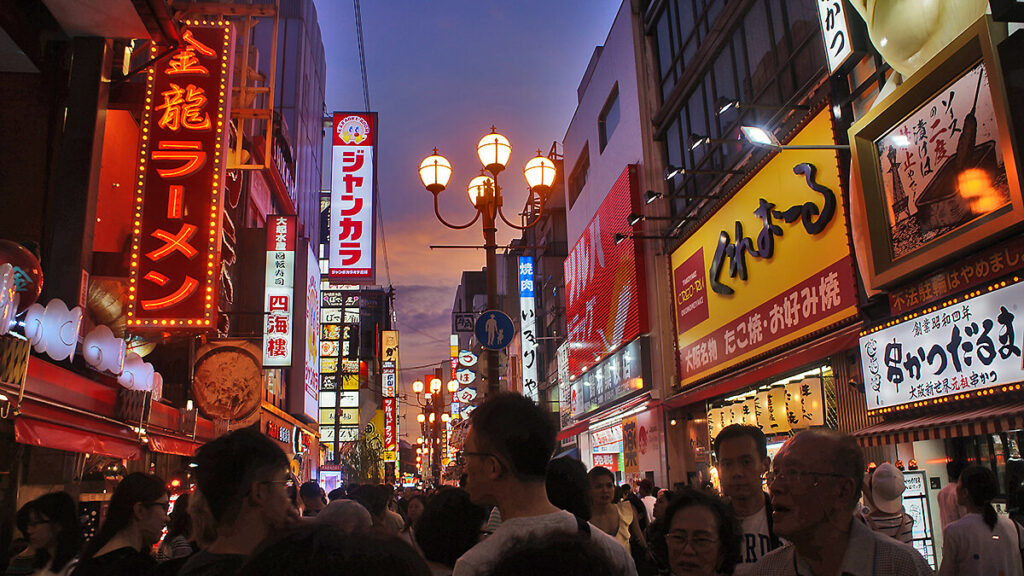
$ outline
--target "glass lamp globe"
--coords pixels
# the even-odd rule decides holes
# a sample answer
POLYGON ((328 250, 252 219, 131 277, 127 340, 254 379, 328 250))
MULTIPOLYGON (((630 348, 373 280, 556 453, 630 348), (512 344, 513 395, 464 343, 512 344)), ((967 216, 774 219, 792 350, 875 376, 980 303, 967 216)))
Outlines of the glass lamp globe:
POLYGON ((467 191, 470 199, 474 206, 476 206, 478 199, 483 197, 488 186, 489 186, 493 192, 494 182, 491 177, 481 175, 472 179, 467 187, 467 191))
POLYGON ((423 183, 427 190, 435 194, 439 193, 445 189, 448 183, 452 173, 452 169, 451 165, 447 159, 440 155, 436 154, 437 150, 435 149, 435 154, 429 156, 422 161, 419 168, 419 175, 423 183))
POLYGON ((420 424, 421 423, 425 422, 426 416, 422 413, 421 413, 417 415, 417 420, 420 424))
POLYGON ((454 393, 458 390, 459 386, 457 381, 453 380, 450 380, 447 384, 447 388, 450 393, 454 393))
POLYGON ((442 413, 441 418, 442 422, 444 422, 446 423, 450 421, 450 415, 446 413, 442 413))
POLYGON ((556 173, 554 163, 549 159, 543 156, 538 151, 538 156, 531 159, 524 167, 524 175, 530 189, 540 192, 548 191, 553 183, 556 173))
POLYGON ((431 412, 429 416, 429 419, 430 423, 431 423, 435 422, 436 417, 435 413, 431 412))
POLYGON ((481 139, 478 144, 477 150, 478 156, 484 168, 493 174, 497 174, 501 172, 507 164, 511 154, 511 145, 508 139, 497 133, 492 126, 492 132, 481 139))
POLYGON ((442 384, 440 378, 433 378, 430 382, 430 389, 432 394, 438 394, 441 390, 442 384))
POLYGON ((413 382, 412 387, 413 392, 417 394, 422 393, 424 389, 424 385, 422 381, 417 380, 413 382))

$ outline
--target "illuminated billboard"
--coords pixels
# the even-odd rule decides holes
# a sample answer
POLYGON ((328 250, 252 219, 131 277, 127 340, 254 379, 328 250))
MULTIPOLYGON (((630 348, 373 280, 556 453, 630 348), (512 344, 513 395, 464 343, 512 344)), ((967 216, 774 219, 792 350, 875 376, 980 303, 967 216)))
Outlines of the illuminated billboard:
POLYGON ((331 280, 352 283, 372 283, 374 279, 374 242, 375 162, 377 113, 358 113, 336 112, 333 118, 333 148, 332 181, 330 208, 330 228, 328 245, 328 274, 331 280))
POLYGON ((523 394, 534 401, 538 401, 538 378, 535 304, 533 275, 534 271, 533 257, 521 256, 518 259, 518 274, 520 299, 521 343, 522 355, 521 359, 522 369, 523 394))
POLYGON ((263 351, 263 366, 290 366, 292 362, 292 345, 294 322, 293 314, 294 300, 294 265, 296 238, 296 216, 273 215, 268 218, 265 284, 265 313, 263 351))
POLYGON ((568 339, 570 343, 569 374, 576 377, 600 360, 646 331, 643 260, 638 255, 639 247, 630 236, 616 243, 613 236, 621 231, 632 233, 627 223, 630 212, 639 212, 637 188, 638 182, 636 165, 629 165, 618 178, 566 260, 564 266, 568 339))
POLYGON ((154 43, 151 53, 155 63, 149 68, 143 114, 140 125, 141 143, 133 206, 133 226, 127 324, 134 330, 159 327, 212 329, 216 325, 218 282, 220 271, 220 232, 227 134, 224 128, 230 117, 232 27, 225 22, 187 22, 181 33, 181 45, 164 59, 154 43))

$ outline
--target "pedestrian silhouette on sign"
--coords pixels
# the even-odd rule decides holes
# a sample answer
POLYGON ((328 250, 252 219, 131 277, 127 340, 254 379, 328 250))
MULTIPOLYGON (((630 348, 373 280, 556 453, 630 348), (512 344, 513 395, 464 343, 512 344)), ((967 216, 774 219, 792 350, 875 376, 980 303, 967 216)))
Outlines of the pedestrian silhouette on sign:
POLYGON ((497 337, 498 343, 503 342, 504 340, 504 331, 503 329, 499 329, 497 333, 497 337))
MULTIPOLYGON (((497 322, 494 314, 490 314, 485 324, 485 329, 487 333, 488 337, 488 346, 492 346, 496 344, 494 342, 495 334, 497 327, 497 322)), ((501 337, 499 334, 499 338, 501 337)))

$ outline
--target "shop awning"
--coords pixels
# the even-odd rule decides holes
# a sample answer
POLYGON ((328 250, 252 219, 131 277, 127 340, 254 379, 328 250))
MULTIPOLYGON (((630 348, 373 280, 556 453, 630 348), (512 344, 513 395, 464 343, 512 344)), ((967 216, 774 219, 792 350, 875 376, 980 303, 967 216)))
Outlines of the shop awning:
POLYGON ((18 443, 73 452, 105 455, 121 459, 136 460, 141 459, 143 455, 142 445, 136 441, 87 430, 93 427, 96 423, 85 422, 83 416, 68 414, 61 424, 19 415, 15 420, 15 438, 18 443), (81 427, 74 427, 77 422, 81 427))
POLYGON ((587 429, 589 422, 587 421, 583 421, 562 430, 557 436, 557 440, 560 441, 567 438, 578 435, 587 429))
POLYGON ((1024 401, 1007 404, 1000 404, 956 412, 929 415, 911 419, 886 421, 860 430, 853 433, 861 445, 867 447, 928 440, 984 435, 1024 428, 1024 401))
POLYGON ((186 439, 182 439, 174 437, 151 433, 148 437, 148 444, 151 451, 181 456, 192 457, 196 450, 203 444, 186 439))

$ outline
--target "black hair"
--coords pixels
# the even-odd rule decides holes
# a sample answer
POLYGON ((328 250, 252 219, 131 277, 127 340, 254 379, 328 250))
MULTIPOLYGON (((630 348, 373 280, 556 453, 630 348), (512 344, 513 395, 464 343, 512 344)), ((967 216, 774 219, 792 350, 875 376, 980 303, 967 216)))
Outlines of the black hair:
POLYGON ((638 487, 638 492, 642 491, 649 495, 654 495, 654 485, 652 481, 648 478, 644 478, 639 482, 638 487))
POLYGON ((730 507, 720 498, 716 495, 690 488, 686 488, 679 491, 666 508, 663 527, 666 533, 671 529, 672 521, 676 514, 690 507, 701 507, 706 509, 716 518, 719 544, 719 563, 716 567, 716 573, 727 574, 732 574, 734 568, 741 558, 739 554, 743 532, 739 522, 730 507))
POLYGON ((252 428, 242 428, 215 439, 201 446, 196 453, 194 460, 197 465, 195 473, 198 488, 203 494, 211 514, 218 526, 233 522, 242 508, 242 504, 258 475, 271 472, 274 468, 288 468, 288 458, 274 441, 252 428))
POLYGON ((82 545, 82 533, 77 511, 77 506, 73 498, 66 492, 60 491, 44 495, 33 501, 29 513, 47 520, 55 526, 57 531, 55 551, 52 558, 46 549, 37 550, 33 566, 38 569, 43 568, 50 564, 49 571, 58 573, 77 555, 82 545))
POLYGON ((758 454, 763 461, 767 456, 767 440, 765 435, 761 429, 755 426, 740 424, 732 424, 723 428, 715 438, 713 444, 714 453, 719 453, 721 443, 725 440, 747 437, 751 438, 755 443, 758 454))
POLYGON ((471 419, 473 433, 484 449, 493 451, 499 455, 515 477, 521 480, 539 482, 544 481, 547 467, 555 448, 557 431, 553 415, 518 393, 504 392, 489 397, 472 412, 471 419))
POLYGON ((165 539, 168 541, 178 536, 182 536, 187 540, 191 539, 192 533, 192 522, 189 510, 189 505, 191 498, 190 493, 183 493, 177 497, 173 509, 169 515, 169 521, 167 527, 167 533, 165 539))
POLYGON ((965 467, 959 476, 959 484, 964 490, 974 505, 982 510, 983 521, 994 531, 998 518, 997 514, 991 502, 998 494, 999 489, 997 477, 990 468, 976 464, 965 467))
MULTIPOLYGON (((601 466, 594 466, 587 474, 588 480, 592 481, 597 478, 604 477, 610 478, 614 483, 614 475, 608 468, 601 466)), ((622 490, 622 487, 616 487, 617 489, 622 490)))
POLYGON ((323 494, 319 485, 316 481, 311 480, 301 484, 298 493, 302 499, 312 499, 314 500, 323 498, 323 494))
POLYGON ((341 487, 330 490, 327 496, 329 502, 341 499, 345 499, 347 495, 345 488, 341 487))
POLYGON ((126 475, 114 491, 109 504, 104 522, 93 537, 86 544, 79 559, 84 560, 89 559, 119 532, 129 526, 134 518, 134 506, 138 503, 153 503, 168 494, 164 481, 155 475, 137 472, 126 475))
POLYGON ((592 513, 589 492, 589 483, 585 465, 577 459, 566 456, 551 460, 548 469, 545 482, 547 495, 550 502, 557 507, 567 511, 584 520, 590 520, 592 513))
POLYGON ((333 525, 317 522, 303 524, 262 545, 250 558, 240 571, 238 576, 375 576, 381 574, 400 576, 430 576, 430 570, 420 555, 406 542, 399 537, 371 531, 346 534, 333 525))
POLYGON ((15 524, 22 536, 27 538, 27 529, 30 518, 30 514, 34 501, 30 501, 19 508, 16 513, 15 520, 15 524))
POLYGON ((406 521, 402 531, 406 532, 410 531, 413 527, 408 515, 408 509, 412 502, 418 500, 423 506, 425 508, 428 502, 427 496, 421 493, 416 493, 401 499, 398 503, 401 514, 406 521))
POLYGON ((473 503, 468 493, 463 489, 451 487, 441 489, 427 501, 423 512, 414 528, 416 541, 424 556, 429 560, 453 567, 457 559, 479 542, 481 527, 488 517, 488 513, 486 509, 473 503))
POLYGON ((958 460, 954 459, 947 462, 946 467, 948 479, 948 483, 957 482, 966 464, 963 460, 958 460))
POLYGON ((530 537, 517 541, 505 552, 501 555, 489 574, 491 576, 519 576, 525 574, 532 576, 619 576, 613 561, 605 551, 588 536, 574 532, 530 537))
POLYGON ((368 484, 364 484, 351 487, 349 494, 350 498, 356 501, 367 509, 374 518, 374 523, 377 524, 377 519, 384 513, 387 508, 387 496, 383 486, 379 486, 368 484))

